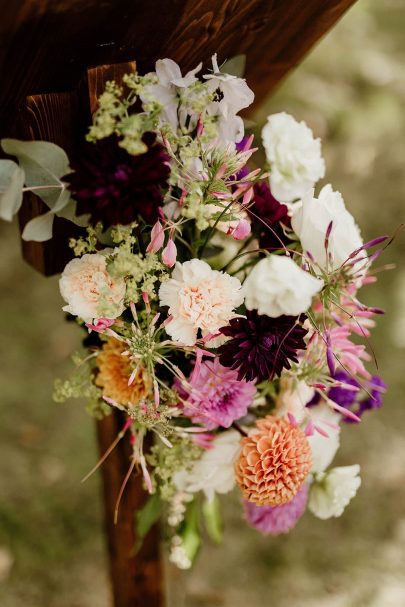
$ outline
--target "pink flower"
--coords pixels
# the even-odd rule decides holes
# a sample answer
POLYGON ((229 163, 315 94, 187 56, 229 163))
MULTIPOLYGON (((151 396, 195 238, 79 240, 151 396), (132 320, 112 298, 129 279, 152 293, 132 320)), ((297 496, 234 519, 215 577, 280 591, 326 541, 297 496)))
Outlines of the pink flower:
POLYGON ((155 253, 160 250, 163 245, 164 241, 164 231, 159 219, 154 225, 151 231, 151 240, 146 250, 149 253, 155 253))
POLYGON ((177 263, 170 279, 162 283, 159 290, 160 306, 169 306, 170 321, 165 325, 166 331, 174 340, 190 346, 196 343, 198 330, 201 330, 202 336, 218 333, 219 328, 226 325, 234 315, 234 309, 243 303, 243 297, 241 293, 241 284, 239 280, 225 273, 214 270, 204 261, 197 259, 193 259, 183 263, 177 263))
POLYGON ((175 244, 173 240, 170 238, 167 245, 166 246, 163 250, 162 253, 162 260, 165 265, 170 268, 174 266, 176 262, 177 254, 177 249, 175 244))
POLYGON ((246 519, 249 525, 265 535, 277 535, 289 532, 296 524, 304 512, 307 504, 308 496, 308 485, 305 483, 292 500, 279 506, 259 506, 252 502, 244 500, 244 509, 246 519))
POLYGON ((236 240, 244 240, 251 232, 251 227, 250 222, 246 219, 241 219, 232 234, 233 238, 236 240))
POLYGON ((217 358, 213 360, 206 360, 202 362, 198 375, 192 374, 189 379, 191 389, 185 389, 177 383, 178 392, 182 398, 184 407, 184 415, 190 418, 195 423, 201 424, 210 430, 221 426, 229 429, 233 422, 246 415, 248 408, 252 403, 256 390, 254 382, 238 381, 238 372, 222 366, 217 358))
POLYGON ((113 319, 118 317, 125 310, 124 301, 126 286, 124 279, 114 279, 107 271, 106 257, 101 254, 86 254, 79 258, 73 259, 66 266, 59 281, 60 291, 68 305, 64 306, 63 310, 79 317, 88 322, 95 318, 106 317, 113 319))
POLYGON ((85 326, 89 329, 89 332, 94 331, 98 333, 103 333, 104 331, 115 323, 115 319, 103 318, 97 318, 99 319, 95 319, 93 324, 87 322, 85 326))

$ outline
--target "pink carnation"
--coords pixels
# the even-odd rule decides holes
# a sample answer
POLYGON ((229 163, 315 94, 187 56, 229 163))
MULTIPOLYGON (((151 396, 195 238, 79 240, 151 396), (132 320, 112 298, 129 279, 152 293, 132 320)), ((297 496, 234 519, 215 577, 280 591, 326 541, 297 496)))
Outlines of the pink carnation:
POLYGON ((244 500, 244 505, 245 517, 249 525, 265 535, 277 535, 289 532, 296 524, 304 512, 307 504, 308 496, 308 485, 305 483, 292 500, 279 506, 259 506, 252 502, 244 500))
POLYGON ((202 362, 198 375, 194 373, 189 380, 191 387, 190 391, 178 387, 179 393, 184 401, 184 415, 190 418, 195 423, 201 424, 208 429, 213 429, 219 426, 227 428, 235 421, 246 415, 248 408, 252 403, 256 390, 254 382, 238 381, 238 372, 225 367, 219 363, 218 359, 213 360, 206 360, 202 362))

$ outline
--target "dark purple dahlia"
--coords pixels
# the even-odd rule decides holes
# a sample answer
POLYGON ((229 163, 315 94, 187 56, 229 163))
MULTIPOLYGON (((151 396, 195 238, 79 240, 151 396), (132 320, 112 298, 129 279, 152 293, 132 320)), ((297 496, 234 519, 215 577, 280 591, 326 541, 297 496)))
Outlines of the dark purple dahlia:
POLYGON ((287 245, 291 242, 289 238, 285 236, 283 229, 282 224, 287 227, 291 226, 290 219, 287 206, 277 201, 273 196, 267 183, 263 181, 254 186, 254 201, 249 214, 253 224, 253 228, 259 239, 260 247, 269 250, 274 250, 287 245))
POLYGON ((276 318, 271 318, 265 315, 259 315, 256 310, 246 312, 246 318, 237 318, 231 319, 229 325, 220 329, 221 334, 231 338, 219 348, 219 360, 222 365, 238 371, 238 379, 249 381, 256 379, 260 382, 280 375, 283 368, 291 369, 290 361, 297 362, 297 350, 303 350, 307 347, 304 340, 307 330, 302 326, 305 316, 297 317, 284 315, 276 318))
POLYGON ((93 226, 102 221, 104 228, 119 224, 126 225, 134 221, 140 216, 149 224, 153 224, 158 218, 163 199, 162 190, 167 187, 170 173, 169 158, 162 145, 158 144, 154 133, 144 133, 143 142, 149 147, 145 153, 133 156, 118 145, 119 141, 115 135, 85 145, 79 158, 71 163, 73 172, 63 178, 77 203, 76 215, 90 214, 90 222, 93 226))

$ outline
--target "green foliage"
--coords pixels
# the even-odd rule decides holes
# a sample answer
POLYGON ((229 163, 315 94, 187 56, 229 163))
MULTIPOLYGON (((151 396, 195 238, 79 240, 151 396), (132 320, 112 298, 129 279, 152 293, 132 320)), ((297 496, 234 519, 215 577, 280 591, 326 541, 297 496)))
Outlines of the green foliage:
POLYGON ((220 503, 218 498, 215 493, 213 499, 204 501, 202 507, 202 512, 204 517, 205 527, 207 532, 209 536, 214 542, 219 544, 222 542, 223 532, 223 526, 221 514, 220 509, 220 503))
POLYGON ((25 178, 24 171, 14 162, 10 160, 0 160, 0 218, 7 221, 11 221, 13 217, 18 211, 22 203, 24 179, 25 178))
POLYGON ((143 507, 135 512, 135 525, 137 542, 134 548, 136 553, 141 548, 143 540, 151 528, 159 519, 162 511, 162 502, 159 493, 156 492, 148 498, 143 507))

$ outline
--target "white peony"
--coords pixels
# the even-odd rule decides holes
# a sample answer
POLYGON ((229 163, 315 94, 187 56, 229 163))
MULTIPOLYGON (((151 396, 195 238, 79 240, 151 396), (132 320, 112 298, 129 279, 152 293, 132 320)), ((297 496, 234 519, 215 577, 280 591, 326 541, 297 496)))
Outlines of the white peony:
POLYGON ((270 317, 277 317, 283 315, 291 315, 296 316, 304 312, 310 307, 313 296, 323 288, 323 281, 316 278, 300 268, 289 256, 270 255, 260 261, 252 270, 243 285, 243 292, 247 309, 257 309, 259 314, 264 314, 270 317))
POLYGON ((305 422, 308 412, 306 405, 313 397, 315 392, 314 388, 308 386, 305 381, 292 379, 290 376, 282 375, 280 379, 280 390, 277 396, 276 403, 276 409, 275 414, 279 417, 285 417, 288 413, 292 414, 299 423, 305 422))
POLYGON ((333 468, 329 472, 317 474, 314 482, 311 488, 308 506, 312 513, 320 519, 325 519, 341 516, 345 508, 356 494, 361 484, 361 480, 359 476, 360 468, 359 464, 350 466, 333 468))
POLYGON ((201 458, 195 462, 191 470, 183 470, 175 473, 173 480, 178 490, 190 493, 195 493, 202 490, 210 501, 216 493, 224 494, 231 491, 235 484, 234 463, 240 451, 240 437, 239 433, 233 430, 229 430, 218 435, 211 443, 212 446, 204 452, 201 458))
POLYGON ((308 441, 311 447, 312 453, 312 473, 321 473, 330 465, 340 445, 340 428, 339 423, 341 416, 325 404, 315 406, 311 411, 310 419, 317 425, 321 427, 328 435, 327 437, 315 431, 313 435, 308 437, 308 441))
POLYGON ((170 279, 163 283, 159 289, 160 305, 169 307, 169 314, 172 318, 166 325, 166 331, 173 339, 186 345, 194 345, 197 339, 197 335, 199 328, 203 336, 214 334, 234 316, 234 309, 243 303, 241 284, 239 280, 225 273, 214 270, 204 261, 197 259, 193 259, 184 263, 177 263, 170 279))
POLYGON ((318 198, 314 198, 313 190, 308 192, 302 199, 302 203, 295 212, 291 221, 293 230, 299 237, 304 251, 308 251, 319 265, 323 268, 327 268, 327 257, 325 247, 325 236, 331 221, 332 226, 329 238, 328 250, 331 256, 331 260, 328 266, 330 270, 336 269, 345 262, 353 251, 362 246, 363 242, 359 229, 352 215, 347 211, 341 193, 333 191, 331 185, 329 184, 322 188, 318 198))
POLYGON ((63 310, 79 317, 88 322, 100 317, 116 318, 125 310, 124 301, 126 286, 124 280, 118 280, 111 277, 107 270, 105 256, 101 254, 86 254, 79 258, 71 260, 66 266, 59 281, 60 291, 62 296, 68 305, 64 306, 63 310))
POLYGON ((270 165, 270 184, 272 193, 279 202, 291 202, 303 196, 325 173, 325 164, 321 154, 321 145, 319 139, 314 139, 312 131, 304 122, 298 122, 289 114, 282 112, 268 116, 267 122, 262 131, 262 137, 267 159, 270 165))

